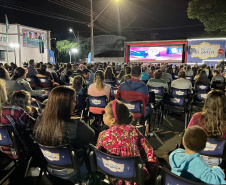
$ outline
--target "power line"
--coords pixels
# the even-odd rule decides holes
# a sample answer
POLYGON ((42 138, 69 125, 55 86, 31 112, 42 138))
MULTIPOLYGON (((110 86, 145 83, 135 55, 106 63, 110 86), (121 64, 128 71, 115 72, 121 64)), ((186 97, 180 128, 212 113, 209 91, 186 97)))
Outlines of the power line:
MULTIPOLYGON (((66 21, 68 22, 72 22, 86 25, 89 25, 89 22, 87 22, 77 19, 67 16, 61 15, 63 14, 58 14, 54 12, 50 12, 46 13, 43 11, 41 12, 39 9, 38 11, 26 8, 19 6, 13 5, 15 4, 11 4, 8 2, 3 1, 5 0, 0 0, 0 2, 4 2, 0 4, 0 6, 11 9, 28 13, 39 15, 51 18, 53 18, 66 21)), ((94 27, 106 33, 112 33, 96 25, 94 27)))
MULTIPOLYGON (((58 5, 72 10, 78 12, 87 16, 90 16, 90 10, 73 2, 66 0, 63 1, 59 0, 48 0, 48 1, 58 5)), ((112 26, 112 24, 110 20, 105 18, 106 17, 100 16, 99 18, 99 22, 100 21, 109 26, 112 26)), ((95 12, 93 12, 95 17, 96 16, 99 14, 95 12)))

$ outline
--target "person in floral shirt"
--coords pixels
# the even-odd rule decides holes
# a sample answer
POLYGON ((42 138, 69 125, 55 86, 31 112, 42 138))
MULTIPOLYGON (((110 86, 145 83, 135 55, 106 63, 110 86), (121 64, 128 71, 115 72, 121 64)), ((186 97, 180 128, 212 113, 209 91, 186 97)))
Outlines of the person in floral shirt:
MULTIPOLYGON (((132 126, 131 124, 133 117, 126 105, 120 102, 121 101, 114 100, 107 105, 105 109, 105 113, 103 117, 103 122, 110 128, 100 133, 97 143, 97 148, 109 154, 125 157, 130 156, 140 156, 143 161, 148 165, 144 168, 146 179, 153 177, 154 179, 154 175, 149 173, 148 168, 152 168, 153 172, 157 169, 158 163, 153 149, 149 143, 139 131, 136 127, 132 126)), ((110 178, 111 183, 117 185, 122 184, 123 181, 114 179, 114 180, 110 178)), ((129 182, 125 182, 126 185, 135 185, 136 183, 129 182)))

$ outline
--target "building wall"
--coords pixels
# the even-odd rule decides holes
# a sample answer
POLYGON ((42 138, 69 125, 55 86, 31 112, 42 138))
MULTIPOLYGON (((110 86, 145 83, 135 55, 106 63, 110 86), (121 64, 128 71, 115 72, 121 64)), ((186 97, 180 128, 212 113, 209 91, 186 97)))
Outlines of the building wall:
MULTIPOLYGON (((44 50, 43 56, 43 62, 47 63, 48 61, 48 51, 51 47, 50 42, 50 31, 34 28, 17 24, 10 24, 8 35, 9 51, 9 63, 15 61, 14 52, 12 48, 11 49, 10 44, 15 42, 19 43, 20 47, 15 50, 16 52, 16 62, 18 66, 22 66, 23 62, 33 59, 37 62, 38 62, 42 61, 42 59, 41 55, 39 51, 39 47, 25 47, 23 43, 23 29, 35 32, 39 32, 47 34, 46 35, 46 47, 44 50)), ((5 24, 0 24, 0 51, 3 46, 6 50, 6 42, 1 42, 1 37, 6 37, 6 28, 5 24)), ((1 62, 6 63, 7 59, 5 55, 5 61, 0 61, 1 62)), ((6 56, 6 51, 5 53, 6 56)))
MULTIPOLYGON (((103 57, 101 58, 95 57, 94 59, 94 63, 98 63, 99 62, 103 63, 106 62, 107 63, 108 62, 113 63, 111 62, 120 63, 124 63, 124 57, 111 57, 113 58, 109 57, 105 57, 107 58, 103 57)), ((88 58, 86 58, 85 61, 82 61, 88 63, 88 58)))

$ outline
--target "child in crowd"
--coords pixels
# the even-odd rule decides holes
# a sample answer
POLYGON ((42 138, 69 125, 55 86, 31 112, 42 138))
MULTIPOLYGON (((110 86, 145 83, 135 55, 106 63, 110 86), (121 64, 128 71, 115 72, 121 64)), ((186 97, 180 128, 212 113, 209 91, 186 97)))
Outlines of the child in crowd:
MULTIPOLYGON (((100 133, 97 143, 97 149, 101 150, 110 154, 124 157, 129 156, 140 156, 143 161, 147 164, 144 170, 146 178, 150 177, 148 172, 147 168, 152 172, 151 176, 153 179, 158 166, 158 162, 152 147, 136 127, 132 126, 131 121, 132 123, 133 117, 126 105, 117 100, 114 100, 108 104, 105 109, 105 113, 103 117, 104 124, 110 127, 109 129, 104 131, 100 133)), ((121 179, 118 181, 111 179, 110 180, 112 183, 117 185, 122 183, 121 179)), ((125 183, 131 185, 134 183, 125 183)))
POLYGON ((11 105, 20 107, 30 115, 34 118, 37 118, 38 116, 38 112, 35 107, 31 106, 31 97, 29 93, 26 91, 23 90, 19 91, 15 91, 12 95, 10 102, 11 105))
POLYGON ((226 184, 226 181, 224 180, 225 176, 224 172, 222 170, 219 166, 211 166, 211 167, 201 158, 199 153, 204 149, 206 144, 207 138, 207 136, 204 130, 198 126, 192 126, 188 128, 187 128, 184 135, 182 140, 185 150, 183 149, 178 149, 171 153, 169 159, 172 173, 173 173, 184 178, 190 179, 190 180, 203 183, 212 184, 226 184))

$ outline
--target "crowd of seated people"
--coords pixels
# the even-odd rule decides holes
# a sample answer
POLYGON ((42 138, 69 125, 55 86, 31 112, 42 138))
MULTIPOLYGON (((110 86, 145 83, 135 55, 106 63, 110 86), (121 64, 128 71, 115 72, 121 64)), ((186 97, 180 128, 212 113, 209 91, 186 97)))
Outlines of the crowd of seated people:
MULTIPOLYGON (((165 64, 150 65, 148 66, 140 64, 114 64, 107 63, 83 64, 56 64, 58 65, 39 63, 35 64, 34 60, 30 60, 27 68, 4 65, 0 65, 0 123, 4 125, 12 125, 15 130, 19 139, 22 154, 32 155, 32 145, 27 138, 32 131, 35 139, 44 145, 52 146, 56 146, 69 143, 75 148, 77 158, 79 162, 81 176, 86 176, 90 173, 90 169, 88 156, 89 150, 89 144, 95 144, 98 149, 110 154, 124 157, 127 156, 140 156, 146 165, 144 168, 145 180, 154 179, 159 165, 158 159, 152 147, 145 138, 153 135, 149 131, 150 126, 146 120, 145 135, 143 135, 136 127, 139 121, 136 114, 131 114, 122 100, 132 101, 141 100, 144 106, 144 117, 151 120, 152 108, 149 102, 148 86, 157 87, 163 87, 166 93, 170 93, 170 88, 187 89, 192 93, 195 89, 197 85, 209 85, 210 89, 214 81, 219 81, 225 83, 224 73, 218 69, 214 70, 204 65, 200 67, 196 65, 192 68, 188 65, 184 65, 174 66, 165 64), (98 132, 85 122, 83 117, 77 119, 73 116, 79 110, 85 109, 87 105, 86 100, 88 96, 98 97, 99 96, 106 96, 109 103, 105 108, 93 108, 92 112, 103 115, 102 122, 99 126, 105 123, 104 131, 98 132), (40 77, 48 77, 52 83, 55 83, 57 87, 51 87, 47 102, 45 108, 40 112, 30 104, 34 102, 44 101, 38 97, 48 92, 42 88, 38 88, 38 84, 36 80, 37 88, 32 89, 26 78, 32 78, 36 79, 40 77), (112 87, 119 87, 115 98, 112 102, 112 87), (118 78, 121 81, 119 86, 115 85, 118 78), (193 76, 194 81, 185 78, 193 76), (26 130, 29 134, 24 134, 26 130), (97 143, 94 138, 98 138, 97 143)), ((225 89, 213 90, 208 93, 202 111, 194 114, 186 130, 182 142, 185 149, 179 149, 173 152, 169 157, 172 173, 185 178, 192 179, 193 181, 212 184, 225 184, 225 177, 224 173, 219 166, 222 164, 222 159, 204 157, 199 155, 200 151, 204 149, 207 137, 221 138, 225 138, 226 132, 226 106, 225 89)), ((54 169, 48 168, 48 170, 52 175, 69 180, 74 183, 79 183, 78 174, 75 172, 69 172, 66 170, 59 171, 54 169)), ((1 147, 1 151, 5 153, 11 158, 18 158, 9 148, 1 147)), ((123 180, 110 178, 111 184, 121 184, 123 180)), ((133 184, 130 182, 125 182, 125 184, 133 184)))

